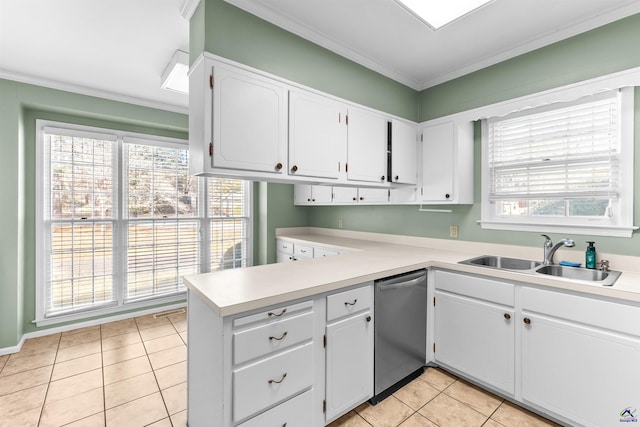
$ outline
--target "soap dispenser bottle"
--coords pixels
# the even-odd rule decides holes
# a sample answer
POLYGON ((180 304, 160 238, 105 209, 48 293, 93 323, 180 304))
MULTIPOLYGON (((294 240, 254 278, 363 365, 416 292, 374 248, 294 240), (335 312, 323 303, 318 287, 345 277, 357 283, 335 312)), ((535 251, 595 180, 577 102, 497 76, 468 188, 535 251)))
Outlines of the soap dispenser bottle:
POLYGON ((595 242, 591 241, 587 241, 588 245, 585 256, 586 254, 585 262, 586 268, 591 269, 595 269, 596 267, 596 249, 594 245, 595 242))

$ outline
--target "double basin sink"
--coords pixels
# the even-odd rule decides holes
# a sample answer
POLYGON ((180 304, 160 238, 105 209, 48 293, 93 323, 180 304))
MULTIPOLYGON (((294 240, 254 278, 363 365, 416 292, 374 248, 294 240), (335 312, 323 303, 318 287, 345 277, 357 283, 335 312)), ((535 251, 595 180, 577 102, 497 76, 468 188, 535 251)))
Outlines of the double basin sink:
POLYGON ((606 271, 576 267, 556 265, 543 265, 539 262, 528 260, 490 255, 484 255, 459 262, 462 264, 478 266, 496 269, 514 271, 535 275, 543 275, 550 276, 578 283, 586 283, 604 286, 612 286, 620 276, 622 272, 610 270, 606 271))

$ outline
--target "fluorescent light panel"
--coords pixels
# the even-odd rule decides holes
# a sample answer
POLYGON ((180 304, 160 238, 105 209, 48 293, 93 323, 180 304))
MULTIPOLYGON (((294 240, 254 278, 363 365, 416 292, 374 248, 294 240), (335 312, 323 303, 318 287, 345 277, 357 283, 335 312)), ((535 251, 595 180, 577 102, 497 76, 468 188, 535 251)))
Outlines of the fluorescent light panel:
POLYGON ((408 9, 435 30, 464 16, 494 0, 395 0, 408 9))
POLYGON ((162 75, 161 86, 164 89, 186 94, 188 94, 189 90, 188 70, 189 68, 189 57, 188 53, 177 49, 176 51, 170 60, 162 75))

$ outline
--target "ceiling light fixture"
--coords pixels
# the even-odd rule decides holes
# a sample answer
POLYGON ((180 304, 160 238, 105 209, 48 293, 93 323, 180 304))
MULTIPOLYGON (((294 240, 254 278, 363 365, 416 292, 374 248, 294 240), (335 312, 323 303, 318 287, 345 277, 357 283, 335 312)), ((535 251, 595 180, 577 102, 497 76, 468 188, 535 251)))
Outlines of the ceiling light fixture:
POLYGON ((494 0, 398 0, 394 0, 407 9, 433 29, 436 30, 468 14, 493 1, 494 0))
POLYGON ((162 75, 161 86, 164 89, 185 94, 188 94, 189 90, 188 70, 189 68, 189 54, 181 50, 176 50, 165 69, 162 75))

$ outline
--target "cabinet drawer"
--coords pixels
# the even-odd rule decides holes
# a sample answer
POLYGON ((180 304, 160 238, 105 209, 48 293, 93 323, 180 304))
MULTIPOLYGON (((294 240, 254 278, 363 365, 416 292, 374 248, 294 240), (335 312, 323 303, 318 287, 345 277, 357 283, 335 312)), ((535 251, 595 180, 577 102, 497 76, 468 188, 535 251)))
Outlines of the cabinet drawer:
POLYGON ((312 311, 313 305, 313 301, 307 301, 289 305, 276 306, 262 312, 251 315, 233 319, 233 327, 234 331, 240 327, 247 326, 253 323, 259 322, 263 324, 267 324, 271 322, 278 322, 286 319, 294 315, 297 315, 301 312, 312 311))
POLYGON ((332 250, 323 248, 315 248, 314 251, 314 257, 317 258, 331 256, 335 256, 340 255, 340 251, 336 250, 332 250))
POLYGON ((289 347, 295 344, 303 342, 312 338, 313 326, 313 315, 311 311, 303 314, 286 318, 280 321, 274 322, 238 332, 233 332, 233 351, 234 356, 233 360, 234 364, 239 364, 272 352, 289 347))
POLYGON ((235 422, 248 417, 270 406, 282 401, 312 385, 314 378, 314 362, 312 342, 303 345, 233 372, 233 418, 235 422))
POLYGON ((311 246, 302 245, 298 244, 294 244, 294 255, 300 258, 313 258, 314 254, 314 248, 311 246))
POLYGON ((471 297, 508 306, 513 306, 515 301, 514 291, 515 287, 513 284, 462 274, 453 273, 442 271, 435 271, 435 288, 457 294, 471 297))
POLYGON ((290 242, 279 240, 277 240, 277 251, 279 252, 283 252, 289 254, 293 254, 294 246, 294 244, 290 242))
POLYGON ((260 427, 271 426, 278 427, 282 426, 291 427, 307 427, 312 425, 312 392, 308 391, 287 401, 252 419, 239 425, 238 427, 260 427))
POLYGON ((371 308, 373 304, 372 285, 367 285, 358 288, 327 296, 327 321, 331 321, 335 319, 371 308))

